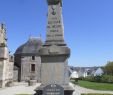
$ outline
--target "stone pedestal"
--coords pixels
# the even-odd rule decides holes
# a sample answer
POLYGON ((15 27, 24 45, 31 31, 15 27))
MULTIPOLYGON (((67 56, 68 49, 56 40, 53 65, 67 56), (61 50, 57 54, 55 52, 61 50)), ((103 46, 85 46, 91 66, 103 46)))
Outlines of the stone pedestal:
POLYGON ((7 82, 6 86, 8 87, 12 87, 14 85, 13 82, 14 81, 11 81, 7 82))
POLYGON ((36 88, 36 94, 34 95, 42 95, 42 94, 44 87, 50 84, 57 84, 63 87, 64 89, 64 95, 72 95, 72 94, 74 90, 69 84, 69 79, 68 68, 68 64, 67 60, 70 54, 70 49, 68 47, 64 46, 61 46, 53 45, 51 46, 46 46, 42 48, 41 48, 39 52, 40 52, 42 64, 41 69, 41 83, 42 83, 40 87, 36 88))
POLYGON ((31 86, 36 85, 37 81, 38 80, 29 80, 28 85, 31 86))

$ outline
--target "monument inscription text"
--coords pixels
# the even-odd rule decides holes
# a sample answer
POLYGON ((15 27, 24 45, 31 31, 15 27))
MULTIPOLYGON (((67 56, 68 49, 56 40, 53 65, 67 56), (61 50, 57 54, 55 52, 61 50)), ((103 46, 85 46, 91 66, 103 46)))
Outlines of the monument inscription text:
POLYGON ((55 84, 51 84, 47 85, 45 88, 44 86, 43 95, 64 95, 64 88, 59 85, 55 84))

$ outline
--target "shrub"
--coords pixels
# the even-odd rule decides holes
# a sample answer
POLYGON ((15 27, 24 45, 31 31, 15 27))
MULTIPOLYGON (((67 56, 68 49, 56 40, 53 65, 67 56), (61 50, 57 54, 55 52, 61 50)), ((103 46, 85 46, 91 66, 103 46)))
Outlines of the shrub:
POLYGON ((113 76, 109 75, 104 75, 100 76, 89 76, 83 79, 83 80, 92 82, 96 82, 109 83, 113 83, 113 76))
POLYGON ((77 78, 80 80, 84 80, 86 78, 82 77, 77 78))
POLYGON ((94 76, 94 82, 101 82, 101 80, 102 76, 94 76))
POLYGON ((113 83, 113 76, 109 75, 103 75, 101 79, 101 82, 106 83, 113 83))
POLYGON ((85 81, 89 81, 94 82, 95 80, 94 81, 94 76, 88 76, 84 78, 85 81))

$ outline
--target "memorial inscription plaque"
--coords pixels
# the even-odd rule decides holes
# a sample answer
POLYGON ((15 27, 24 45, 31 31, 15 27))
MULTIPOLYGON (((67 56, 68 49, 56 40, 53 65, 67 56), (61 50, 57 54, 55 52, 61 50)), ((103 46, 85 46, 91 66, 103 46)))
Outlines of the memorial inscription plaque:
POLYGON ((45 88, 44 86, 43 95, 64 95, 64 88, 57 84, 51 84, 47 85, 45 88))

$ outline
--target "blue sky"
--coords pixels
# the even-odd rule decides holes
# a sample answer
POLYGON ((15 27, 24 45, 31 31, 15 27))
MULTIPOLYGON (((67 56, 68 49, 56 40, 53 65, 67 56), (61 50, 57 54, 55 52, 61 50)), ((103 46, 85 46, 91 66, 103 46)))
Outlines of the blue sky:
MULTIPOLYGON (((63 0, 63 15, 65 32, 65 40, 70 48, 71 48, 71 55, 69 60, 69 64, 75 66, 100 66, 105 65, 107 61, 113 61, 113 0, 63 0)), ((7 29, 8 44, 9 50, 13 53, 15 52, 16 48, 27 41, 30 35, 33 36, 39 36, 41 33, 43 41, 45 41, 46 34, 47 12, 47 7, 46 0, 0 0, 0 22, 5 22, 7 29)))

